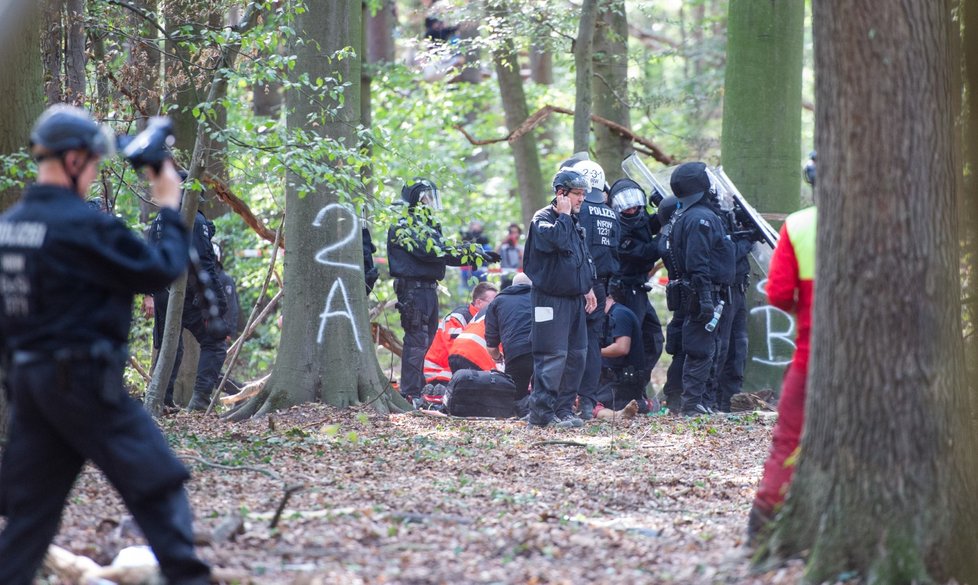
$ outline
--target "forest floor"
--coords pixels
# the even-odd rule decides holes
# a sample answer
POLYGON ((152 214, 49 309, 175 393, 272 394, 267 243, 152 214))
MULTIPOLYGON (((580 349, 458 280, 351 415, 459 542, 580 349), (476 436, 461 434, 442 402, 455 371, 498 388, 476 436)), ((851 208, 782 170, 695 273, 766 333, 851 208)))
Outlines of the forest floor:
MULTIPOLYGON (((797 583, 802 573, 799 562, 769 573, 753 574, 744 540, 747 514, 769 445, 773 418, 754 413, 685 419, 660 414, 615 423, 590 421, 582 430, 530 429, 515 421, 436 418, 415 413, 386 416, 367 410, 338 410, 320 405, 304 405, 269 417, 235 424, 210 416, 180 413, 162 419, 173 448, 193 471, 189 486, 202 557, 212 565, 236 570, 244 584, 295 584, 637 583, 797 583), (275 526, 270 525, 288 490, 294 487, 275 526)), ((106 566, 121 547, 142 543, 120 500, 96 469, 87 466, 70 496, 56 544, 106 566)))

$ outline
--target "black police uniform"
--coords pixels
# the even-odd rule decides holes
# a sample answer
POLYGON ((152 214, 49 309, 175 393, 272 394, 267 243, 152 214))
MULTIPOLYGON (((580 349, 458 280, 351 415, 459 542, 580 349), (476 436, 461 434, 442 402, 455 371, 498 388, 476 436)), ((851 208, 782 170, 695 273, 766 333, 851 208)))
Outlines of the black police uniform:
POLYGON ((514 401, 526 398, 533 373, 533 359, 531 338, 533 317, 533 306, 531 296, 531 284, 512 285, 501 291, 487 307, 485 322, 485 339, 488 347, 496 347, 502 343, 505 360, 505 370, 513 379, 516 385, 514 401))
MULTIPOLYGON (((202 285, 194 275, 189 275, 187 283, 182 315, 182 326, 192 334, 201 348, 193 391, 197 404, 208 403, 219 378, 227 352, 227 327, 208 327, 209 317, 205 312, 202 285)), ((214 226, 199 210, 195 216, 191 241, 198 256, 200 269, 206 273, 209 281, 207 285, 213 293, 222 314, 227 310, 227 300, 218 278, 217 259, 213 249, 212 239, 214 232, 214 226)), ((161 348, 170 291, 164 289, 154 293, 154 347, 161 348)), ((173 390, 184 352, 182 335, 179 340, 174 364, 165 394, 165 404, 173 406, 173 390)), ((151 237, 158 241, 161 220, 159 215, 152 226, 151 237)))
POLYGON ((681 207, 676 213, 676 220, 670 237, 672 250, 675 256, 677 272, 688 293, 681 311, 684 321, 682 331, 682 344, 685 357, 683 380, 682 411, 691 415, 706 406, 707 394, 717 352, 717 331, 705 329, 709 319, 702 319, 700 313, 700 299, 707 296, 715 308, 721 300, 727 301, 725 290, 734 280, 735 265, 733 243, 727 235, 723 221, 707 200, 701 200, 687 207, 681 207))
MULTIPOLYGON (((685 355, 682 344, 682 331, 685 320, 685 315, 681 308, 676 308, 666 328, 665 351, 673 357, 667 372, 663 393, 666 398, 666 404, 672 413, 680 413, 682 404, 682 375, 685 362, 685 355)), ((678 283, 680 279, 675 259, 675 253, 671 251, 671 240, 670 235, 674 226, 674 219, 661 228, 658 241, 658 250, 671 279, 678 283)))
POLYGON ((712 398, 716 408, 722 412, 730 412, 730 401, 733 395, 740 392, 743 383, 744 369, 747 357, 748 344, 746 292, 750 284, 749 275, 750 271, 749 254, 754 242, 747 236, 734 237, 736 268, 734 282, 729 288, 728 300, 724 308, 718 328, 718 348, 716 382, 712 398))
POLYGON ((404 335, 401 365, 400 392, 409 401, 420 397, 425 381, 423 369, 424 356, 433 340, 438 326, 438 304, 436 290, 438 281, 444 278, 447 265, 461 266, 461 253, 444 241, 440 225, 431 217, 429 209, 422 206, 410 207, 409 218, 402 218, 388 230, 387 244, 390 274, 396 278, 395 289, 404 335))
POLYGON ((621 303, 614 303, 606 315, 606 345, 612 344, 619 337, 630 337, 632 341, 628 355, 612 358, 603 358, 603 366, 601 378, 601 388, 598 395, 598 402, 607 407, 617 410, 623 408, 632 400, 638 402, 640 413, 647 413, 649 409, 645 389, 650 377, 650 372, 646 368, 646 358, 643 345, 640 341, 642 332, 638 319, 630 309, 621 303))
POLYGON ((604 307, 609 280, 618 273, 619 267, 618 251, 620 228, 618 214, 605 203, 596 203, 585 200, 582 204, 578 219, 585 232, 585 240, 593 261, 596 277, 591 285, 597 301, 597 308, 586 317, 588 344, 584 371, 578 393, 581 401, 580 410, 584 414, 591 412, 597 400, 602 363, 600 351, 604 328, 604 307))
POLYGON ((618 279, 623 298, 622 303, 630 309, 638 319, 642 329, 641 343, 644 347, 646 362, 645 369, 651 372, 661 355, 664 343, 661 322, 648 297, 647 277, 660 256, 658 246, 660 225, 656 216, 648 214, 647 210, 642 209, 634 216, 621 215, 622 240, 619 246, 620 268, 618 279))
POLYGON ((373 256, 377 250, 372 240, 371 233, 367 227, 363 226, 361 229, 363 254, 364 272, 366 291, 368 295, 372 290, 379 277, 379 271, 374 262, 373 256))
POLYGON ((528 234, 524 254, 524 270, 533 283, 531 293, 534 313, 531 338, 534 361, 533 391, 530 398, 529 423, 540 426, 548 425, 555 417, 562 419, 572 415, 573 402, 579 388, 587 352, 587 333, 584 297, 591 289, 595 274, 583 231, 572 214, 558 214, 552 205, 535 212, 528 234))
POLYGON ((209 568, 195 556, 191 524, 192 514, 182 484, 190 477, 186 468, 172 455, 162 434, 142 406, 128 395, 123 382, 134 293, 148 293, 166 286, 186 268, 188 255, 187 235, 178 213, 167 209, 160 212, 158 242, 151 246, 128 230, 119 219, 92 209, 70 189, 38 184, 27 189, 21 202, 0 218, 0 338, 7 369, 6 389, 10 403, 10 433, 0 469, 0 512, 7 516, 7 525, 0 537, 0 584, 30 585, 57 529, 65 500, 86 459, 98 466, 117 490, 144 533, 169 583, 209 583, 209 568))

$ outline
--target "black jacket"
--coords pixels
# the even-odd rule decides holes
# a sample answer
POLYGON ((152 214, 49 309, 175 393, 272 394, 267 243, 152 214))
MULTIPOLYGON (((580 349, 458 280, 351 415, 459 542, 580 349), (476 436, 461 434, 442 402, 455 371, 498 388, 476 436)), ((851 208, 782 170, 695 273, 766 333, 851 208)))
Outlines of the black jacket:
MULTIPOLYGON (((191 245, 198 258, 198 269, 207 276, 208 288, 212 291, 220 313, 224 313, 227 309, 227 300, 218 279, 217 259, 213 247, 212 238, 215 232, 214 225, 199 210, 194 216, 193 231, 191 237, 191 245)), ((187 282, 184 307, 184 313, 193 310, 200 310, 203 306, 201 299, 203 293, 199 275, 191 270, 187 282)), ((151 238, 154 242, 159 241, 159 236, 160 215, 154 220, 151 232, 151 238)), ((165 291, 156 291, 159 295, 165 291)))
POLYGON ((418 207, 409 212, 409 217, 401 217, 397 223, 389 228, 387 240, 389 268, 392 277, 432 281, 444 279, 446 265, 458 266, 462 264, 463 252, 445 242, 440 225, 432 218, 426 208, 418 207))
POLYGON ((584 243, 583 230, 579 229, 576 219, 569 214, 558 214, 552 206, 548 206, 535 213, 528 232, 524 253, 524 270, 533 282, 533 287, 551 296, 574 296, 586 294, 591 289, 595 275, 592 259, 584 243))
POLYGON ((676 268, 680 278, 689 280, 694 291, 699 291, 714 285, 729 285, 734 283, 735 269, 736 265, 734 244, 727 235, 723 220, 707 203, 700 202, 684 210, 678 210, 671 236, 671 243, 677 264, 676 268))
POLYGON ((486 343, 488 347, 497 347, 501 342, 506 359, 510 360, 532 352, 530 337, 533 319, 533 307, 530 293, 532 285, 522 284, 510 286, 499 293, 486 309, 486 343))
POLYGON ((620 268, 621 280, 627 284, 645 283, 648 278, 648 274, 655 265, 656 261, 660 258, 658 233, 660 228, 657 218, 643 209, 633 217, 621 216, 621 242, 619 246, 620 268))
POLYGON ((585 231, 585 240, 593 261, 597 278, 608 278, 618 273, 619 269, 619 245, 621 228, 619 224, 618 214, 611 208, 605 204, 599 204, 585 201, 582 205, 578 219, 581 226, 585 231))
POLYGON ((165 208, 159 215, 158 239, 150 244, 130 231, 120 219, 93 209, 74 192, 62 187, 34 185, 27 189, 21 201, 0 217, 0 339, 6 352, 19 350, 50 351, 61 348, 80 349, 107 342, 115 349, 123 348, 128 341, 134 293, 149 293, 167 286, 186 268, 188 259, 188 235, 177 212, 165 208))

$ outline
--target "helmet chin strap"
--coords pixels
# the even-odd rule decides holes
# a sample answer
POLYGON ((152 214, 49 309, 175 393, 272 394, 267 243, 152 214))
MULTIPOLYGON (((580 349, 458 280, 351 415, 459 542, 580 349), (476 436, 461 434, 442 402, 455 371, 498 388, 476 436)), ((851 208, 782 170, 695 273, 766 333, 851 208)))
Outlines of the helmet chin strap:
POLYGON ((84 169, 91 160, 92 156, 90 152, 85 151, 85 157, 82 162, 77 173, 73 173, 69 170, 66 158, 67 152, 61 153, 59 157, 58 157, 62 164, 62 167, 67 175, 71 183, 72 189, 74 192, 80 195, 85 195, 79 192, 78 187, 78 183, 80 176, 84 169))

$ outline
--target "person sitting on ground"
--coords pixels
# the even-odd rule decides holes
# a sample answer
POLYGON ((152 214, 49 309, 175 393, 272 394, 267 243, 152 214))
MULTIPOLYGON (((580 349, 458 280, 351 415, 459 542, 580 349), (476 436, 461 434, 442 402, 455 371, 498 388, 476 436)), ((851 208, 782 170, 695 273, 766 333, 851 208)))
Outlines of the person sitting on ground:
POLYGON ((444 318, 440 324, 433 340, 424 357, 424 372, 426 385, 446 384, 450 381, 452 373, 448 362, 449 352, 452 343, 469 323, 473 317, 488 306, 496 296, 497 291, 494 285, 486 281, 475 286, 472 292, 472 300, 469 305, 456 307, 444 318))
POLYGON ((620 301, 625 296, 621 287, 611 286, 605 305, 606 320, 605 341, 601 350, 603 364, 599 391, 597 396, 599 407, 615 410, 622 409, 632 401, 636 401, 637 413, 648 413, 650 408, 645 391, 650 378, 650 372, 645 369, 646 365, 641 327, 634 313, 620 301))

